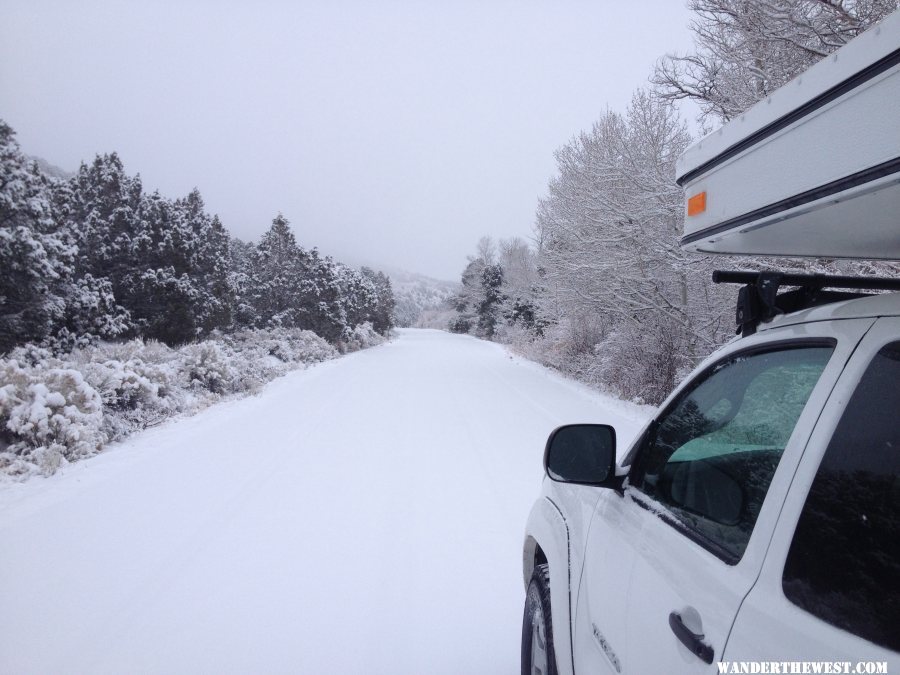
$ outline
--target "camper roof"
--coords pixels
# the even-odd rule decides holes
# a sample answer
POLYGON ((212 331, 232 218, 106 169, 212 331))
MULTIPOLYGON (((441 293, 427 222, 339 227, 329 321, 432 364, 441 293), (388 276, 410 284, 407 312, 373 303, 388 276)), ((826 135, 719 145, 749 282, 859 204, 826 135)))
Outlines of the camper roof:
POLYGON ((686 150, 678 162, 677 180, 685 189, 687 208, 682 244, 687 250, 729 254, 900 260, 900 125, 897 121, 900 104, 900 12, 896 12, 719 129, 686 150))
MULTIPOLYGON (((900 11, 897 11, 832 54, 823 59, 727 124, 712 132, 690 147, 679 157, 676 167, 676 180, 680 186, 689 181, 695 172, 702 171, 705 164, 769 126, 801 108, 806 104, 865 70, 870 66, 893 54, 896 59, 900 45, 900 11)), ((900 135, 900 124, 895 128, 900 135)), ((896 109, 892 111, 895 116, 899 114, 896 109)))

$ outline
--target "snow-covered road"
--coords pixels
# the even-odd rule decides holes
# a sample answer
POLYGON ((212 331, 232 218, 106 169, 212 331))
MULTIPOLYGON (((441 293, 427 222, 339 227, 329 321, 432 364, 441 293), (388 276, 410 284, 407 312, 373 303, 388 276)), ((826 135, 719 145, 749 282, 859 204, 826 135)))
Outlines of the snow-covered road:
POLYGON ((436 331, 404 330, 390 343, 280 378, 257 396, 214 406, 200 415, 145 432, 51 478, 0 487, 0 673, 517 673, 522 603, 521 542, 526 515, 539 490, 544 439, 556 424, 600 420, 616 425, 622 446, 633 437, 646 411, 596 394, 507 352, 499 345, 436 331))

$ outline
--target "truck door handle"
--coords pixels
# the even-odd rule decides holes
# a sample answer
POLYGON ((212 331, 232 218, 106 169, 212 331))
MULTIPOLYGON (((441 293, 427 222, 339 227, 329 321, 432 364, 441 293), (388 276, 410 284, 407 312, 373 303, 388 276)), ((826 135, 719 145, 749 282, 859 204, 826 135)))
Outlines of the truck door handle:
POLYGON ((684 623, 680 614, 674 611, 669 614, 669 623, 670 627, 676 636, 690 651, 707 664, 711 664, 714 657, 714 651, 712 647, 703 641, 704 635, 692 632, 684 623))

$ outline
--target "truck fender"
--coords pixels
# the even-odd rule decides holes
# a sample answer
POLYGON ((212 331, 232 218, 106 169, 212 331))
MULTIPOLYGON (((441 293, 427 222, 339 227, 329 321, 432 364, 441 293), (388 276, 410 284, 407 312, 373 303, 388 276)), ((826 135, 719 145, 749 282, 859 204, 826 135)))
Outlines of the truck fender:
POLYGON ((549 565, 552 630, 559 675, 573 673, 571 633, 571 597, 570 542, 569 529, 561 510, 547 497, 542 497, 533 506, 527 521, 525 540, 523 551, 523 571, 525 588, 529 584, 534 568, 540 562, 541 554, 549 565))

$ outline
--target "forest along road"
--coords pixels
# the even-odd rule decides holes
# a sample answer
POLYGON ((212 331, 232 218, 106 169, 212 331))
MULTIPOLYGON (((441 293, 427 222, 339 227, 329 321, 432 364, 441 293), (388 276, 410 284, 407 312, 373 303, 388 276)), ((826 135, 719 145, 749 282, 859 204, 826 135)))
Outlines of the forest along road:
POLYGON ((543 443, 553 427, 566 422, 606 422, 616 425, 622 447, 632 440, 647 410, 596 394, 490 343, 437 331, 401 330, 390 343, 282 377, 251 398, 219 404, 196 416, 144 432, 50 478, 0 486, 0 673, 518 673, 523 592, 521 548, 525 519, 541 485, 543 443))

